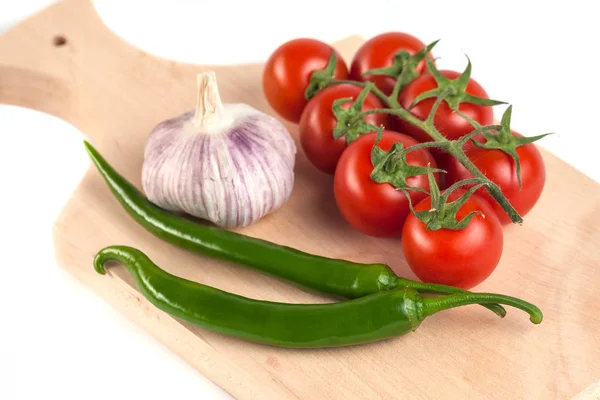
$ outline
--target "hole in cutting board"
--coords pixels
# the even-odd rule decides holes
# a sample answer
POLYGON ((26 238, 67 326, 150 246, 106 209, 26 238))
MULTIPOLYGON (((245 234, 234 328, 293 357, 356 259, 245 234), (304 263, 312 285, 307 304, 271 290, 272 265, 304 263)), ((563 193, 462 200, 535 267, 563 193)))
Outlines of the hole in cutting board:
POLYGON ((60 47, 64 46, 67 42, 67 39, 62 35, 56 35, 56 37, 55 35, 52 42, 55 47, 60 47))

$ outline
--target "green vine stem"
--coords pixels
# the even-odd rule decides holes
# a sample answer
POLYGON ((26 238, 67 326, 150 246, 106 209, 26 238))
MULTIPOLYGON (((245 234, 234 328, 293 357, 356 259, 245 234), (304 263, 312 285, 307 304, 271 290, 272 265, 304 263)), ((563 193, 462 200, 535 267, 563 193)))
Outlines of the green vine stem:
MULTIPOLYGON (((513 222, 520 224, 523 222, 522 218, 504 195, 499 187, 485 176, 470 160, 466 155, 463 148, 466 141, 460 139, 456 140, 448 140, 438 131, 433 122, 433 117, 438 106, 443 101, 444 95, 438 96, 432 108, 429 118, 424 121, 416 117, 400 105, 396 97, 388 96, 375 86, 371 86, 371 92, 381 100, 388 108, 371 109, 360 114, 359 117, 362 118, 370 114, 383 113, 397 116, 423 130, 436 144, 430 146, 440 148, 452 156, 457 160, 476 178, 480 178, 487 181, 485 188, 501 206, 513 222)), ((327 87, 344 83, 358 86, 362 88, 366 87, 366 83, 350 80, 340 80, 332 79, 324 86, 327 87)), ((469 138, 484 130, 491 130, 497 126, 481 127, 483 126, 477 126, 476 130, 469 135, 469 138)))
MULTIPOLYGON (((351 80, 332 79, 322 88, 324 88, 341 84, 349 84, 357 86, 363 88, 365 88, 368 82, 362 82, 351 80)), ((382 91, 375 86, 371 87, 371 93, 378 97, 384 104, 388 104, 389 99, 387 95, 382 91)))

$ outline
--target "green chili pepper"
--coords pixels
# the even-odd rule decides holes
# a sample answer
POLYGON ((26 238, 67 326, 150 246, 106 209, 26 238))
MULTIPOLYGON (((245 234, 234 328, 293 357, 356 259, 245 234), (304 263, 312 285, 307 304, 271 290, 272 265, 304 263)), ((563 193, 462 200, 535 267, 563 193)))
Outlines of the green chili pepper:
MULTIPOLYGON (((107 162, 91 144, 83 142, 93 162, 117 199, 127 212, 132 217, 143 227, 157 237, 177 246, 194 252, 244 265, 296 283, 307 288, 340 297, 353 299, 377 292, 390 290, 401 287, 410 287, 421 293, 439 294, 468 293, 464 290, 455 287, 414 281, 399 277, 386 264, 364 264, 314 255, 259 239, 250 237, 223 229, 199 224, 173 214, 154 205, 134 186, 110 166, 107 162)), ((506 316, 506 311, 502 306, 495 304, 483 305, 502 317, 506 316)))
POLYGON ((141 293, 159 309, 197 326, 250 341, 285 347, 312 348, 343 346, 371 342, 402 335, 415 330, 426 317, 443 310, 469 304, 501 303, 519 308, 529 313, 531 322, 539 324, 543 317, 541 311, 533 305, 519 299, 497 294, 481 293, 465 293, 433 298, 423 298, 412 288, 404 288, 375 293, 358 299, 329 304, 292 304, 263 301, 247 298, 174 276, 161 269, 139 250, 125 246, 111 246, 99 251, 94 260, 94 267, 98 273, 105 274, 104 264, 112 259, 122 262, 133 277, 141 293))

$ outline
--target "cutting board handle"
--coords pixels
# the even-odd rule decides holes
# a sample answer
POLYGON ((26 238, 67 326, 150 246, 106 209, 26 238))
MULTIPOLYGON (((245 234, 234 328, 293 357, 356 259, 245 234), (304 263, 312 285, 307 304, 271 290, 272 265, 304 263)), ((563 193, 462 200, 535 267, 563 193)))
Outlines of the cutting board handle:
POLYGON ((113 36, 101 22, 91 2, 87 0, 66 0, 55 4, 19 24, 0 37, 0 102, 34 109, 57 116, 85 130, 89 118, 84 118, 85 109, 90 106, 88 96, 82 95, 82 78, 78 73, 88 56, 83 57, 78 39, 84 37, 82 29, 90 30, 95 35, 99 34, 109 38, 113 36))
MULTIPOLYGON (((193 71, 197 72, 200 67, 177 63, 148 55, 121 40, 104 25, 90 0, 63 0, 20 23, 0 37, 0 102, 30 108, 54 115, 76 126, 92 141, 99 142, 109 137, 107 131, 112 129, 112 135, 127 139, 132 124, 127 122, 140 116, 131 113, 131 104, 149 96, 167 97, 168 93, 155 91, 156 87, 170 87, 179 82, 194 88, 193 71)), ((168 108, 174 105, 164 100, 165 107, 152 110, 156 117, 174 112, 168 108)), ((190 99, 183 99, 193 105, 192 89, 190 99)))

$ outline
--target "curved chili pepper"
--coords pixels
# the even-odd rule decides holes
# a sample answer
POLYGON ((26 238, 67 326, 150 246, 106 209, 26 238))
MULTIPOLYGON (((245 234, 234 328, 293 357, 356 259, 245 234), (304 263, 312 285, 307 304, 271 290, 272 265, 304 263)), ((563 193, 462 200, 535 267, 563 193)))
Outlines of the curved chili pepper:
MULTIPOLYGON (((304 287, 344 298, 355 299, 370 294, 402 287, 410 287, 421 293, 440 294, 467 293, 467 291, 455 287, 414 281, 399 277, 386 264, 362 264, 340 259, 328 258, 307 253, 291 248, 219 228, 199 224, 161 209, 149 201, 139 190, 113 169, 92 145, 83 141, 91 159, 117 199, 127 212, 132 217, 144 228, 157 237, 177 246, 194 252, 244 265, 296 283, 304 287)), ((506 311, 502 306, 494 304, 484 304, 488 308, 501 317, 505 317, 506 311)))
POLYGON ((101 274, 105 274, 105 263, 113 259, 122 262, 133 277, 141 293, 155 306, 171 315, 203 328, 250 341, 284 347, 307 348, 336 347, 371 342, 402 335, 415 330, 426 317, 443 310, 469 304, 501 303, 519 308, 529 313, 531 322, 539 324, 543 317, 541 311, 533 305, 519 299, 496 294, 482 293, 464 293, 435 298, 423 298, 414 289, 406 287, 372 294, 353 300, 327 304, 292 304, 261 301, 240 296, 172 275, 161 269, 139 250, 125 246, 111 246, 101 250, 94 259, 94 269, 101 274))

